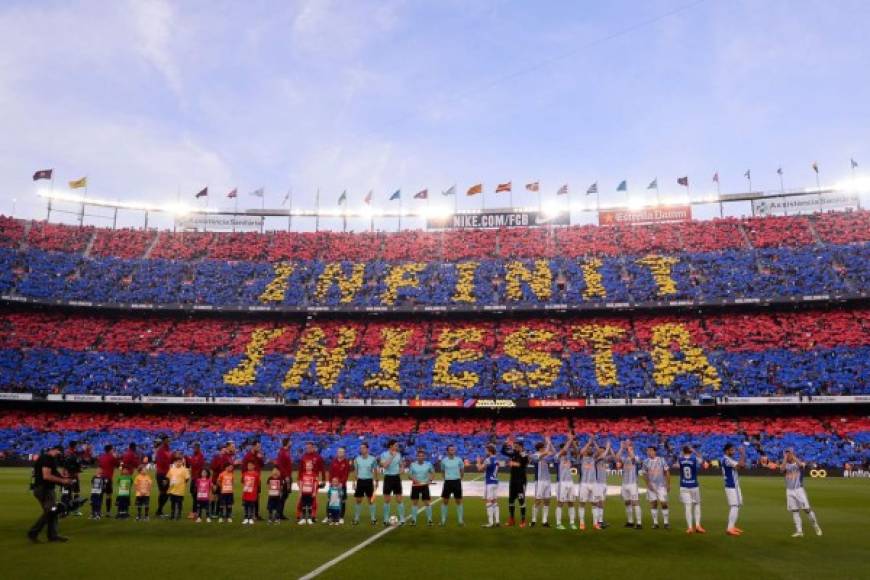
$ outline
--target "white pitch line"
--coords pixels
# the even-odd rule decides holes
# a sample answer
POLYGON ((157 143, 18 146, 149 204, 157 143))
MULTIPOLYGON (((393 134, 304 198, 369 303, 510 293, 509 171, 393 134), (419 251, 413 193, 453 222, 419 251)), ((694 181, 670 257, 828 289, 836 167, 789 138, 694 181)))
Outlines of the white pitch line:
MULTIPOLYGON (((299 580, 310 580, 318 576, 327 570, 365 548, 378 540, 382 537, 395 530, 398 526, 389 526, 365 540, 359 544, 320 566, 307 574, 300 577, 299 580)), ((425 505, 415 511, 418 516, 425 510, 425 505)), ((432 505, 437 504, 442 498, 438 497, 429 504, 432 505)), ((482 476, 479 476, 471 481, 479 480, 482 476)), ((408 520, 407 516, 402 521, 408 520)))

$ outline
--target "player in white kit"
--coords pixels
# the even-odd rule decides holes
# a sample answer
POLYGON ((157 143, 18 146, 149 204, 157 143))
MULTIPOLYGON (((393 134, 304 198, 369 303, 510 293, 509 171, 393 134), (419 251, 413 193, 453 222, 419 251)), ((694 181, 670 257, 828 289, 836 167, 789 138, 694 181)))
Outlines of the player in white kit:
POLYGON ((627 521, 624 527, 642 529, 642 519, 637 481, 638 475, 639 461, 634 452, 633 444, 629 439, 621 443, 616 456, 622 464, 622 476, 621 495, 624 502, 627 521))
POLYGON ((733 536, 739 536, 744 532, 735 526, 739 515, 739 508, 743 505, 742 494, 739 483, 738 468, 743 468, 746 464, 746 451, 744 446, 740 446, 739 459, 734 459, 735 453, 735 446, 731 443, 727 443, 724 448, 724 454, 720 462, 722 470, 726 497, 729 507, 728 524, 727 522, 726 534, 733 536))
POLYGON ((596 484, 595 489, 593 513, 595 520, 595 529, 603 529, 607 527, 604 517, 604 510, 606 498, 607 484, 607 472, 610 463, 614 457, 611 442, 608 440, 604 448, 598 448, 596 452, 596 484))
POLYGON ((587 505, 593 506, 595 498, 597 485, 594 444, 594 439, 590 436, 589 440, 580 451, 580 481, 577 495, 579 528, 581 531, 585 529, 585 514, 587 505))
POLYGON ((669 508, 668 503, 670 488, 670 479, 669 468, 664 458, 658 456, 656 447, 650 446, 647 449, 647 457, 643 462, 647 491, 647 498, 650 504, 653 529, 658 529, 658 510, 661 509, 663 524, 664 529, 669 529, 669 508))
POLYGON ((536 474, 535 491, 535 501, 532 510, 531 523, 531 527, 535 527, 537 522, 537 515, 540 507, 542 514, 542 527, 549 527, 548 518, 552 494, 550 469, 549 464, 552 456, 556 454, 550 436, 546 436, 543 443, 540 442, 535 445, 535 451, 531 456, 531 460, 535 467, 536 474))
POLYGON ((792 449, 787 449, 780 469, 785 475, 786 486, 787 508, 792 514, 795 526, 795 532, 791 537, 803 537, 802 521, 799 511, 804 510, 813 526, 816 534, 821 537, 822 532, 814 512, 809 503, 807 495, 803 485, 803 470, 806 464, 799 460, 792 449))
POLYGON ((576 531, 574 503, 574 480, 573 475, 575 471, 572 457, 573 451, 573 435, 569 433, 565 443, 561 446, 557 456, 557 489, 556 528, 563 531, 565 528, 562 523, 562 511, 565 506, 568 510, 570 528, 576 531))

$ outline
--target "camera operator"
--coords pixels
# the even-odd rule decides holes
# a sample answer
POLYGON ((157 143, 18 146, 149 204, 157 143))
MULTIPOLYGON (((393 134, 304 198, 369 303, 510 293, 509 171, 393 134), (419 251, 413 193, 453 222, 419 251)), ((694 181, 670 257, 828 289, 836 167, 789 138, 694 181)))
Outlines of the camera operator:
POLYGON ((34 496, 40 505, 43 513, 28 532, 28 538, 35 543, 39 541, 38 537, 42 529, 47 526, 48 542, 64 542, 69 539, 58 534, 58 519, 59 515, 56 505, 55 484, 70 485, 74 483, 73 479, 65 478, 61 476, 58 466, 58 459, 64 450, 62 445, 57 445, 42 452, 34 465, 32 489, 34 496))
MULTIPOLYGON (((64 468, 65 472, 64 475, 74 480, 73 484, 63 487, 61 493, 61 500, 68 508, 80 500, 80 476, 82 469, 82 463, 77 441, 73 440, 68 443, 68 446, 59 462, 60 466, 64 468)), ((80 516, 83 514, 76 508, 75 515, 80 516)))

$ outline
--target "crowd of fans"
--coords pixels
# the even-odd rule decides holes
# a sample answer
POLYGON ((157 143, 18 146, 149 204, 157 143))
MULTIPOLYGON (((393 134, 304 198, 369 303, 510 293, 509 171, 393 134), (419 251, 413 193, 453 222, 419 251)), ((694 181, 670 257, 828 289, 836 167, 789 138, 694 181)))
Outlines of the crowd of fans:
POLYGON ((209 458, 224 441, 232 440, 243 450, 246 442, 260 441, 267 461, 276 458, 282 437, 290 437, 293 456, 298 458, 306 441, 314 441, 327 461, 334 457, 337 447, 344 447, 352 458, 364 441, 378 452, 384 448, 387 440, 396 439, 406 455, 421 447, 436 460, 443 455, 448 444, 456 445, 458 454, 469 462, 484 454, 485 445, 493 441, 502 442, 509 435, 523 438, 529 448, 549 434, 558 446, 570 430, 583 441, 591 436, 616 442, 630 438, 639 450, 651 444, 673 459, 684 444, 691 444, 710 459, 717 459, 725 442, 748 442, 748 456, 752 466, 764 467, 768 459, 778 461, 786 448, 794 448, 800 457, 811 463, 829 467, 866 466, 870 460, 870 421, 865 417, 846 417, 840 416, 779 418, 746 417, 739 420, 721 417, 656 419, 643 417, 626 419, 587 419, 579 417, 507 419, 390 418, 361 416, 341 419, 269 417, 259 416, 136 415, 5 411, 0 414, 0 452, 7 457, 28 457, 46 447, 75 440, 79 443, 86 461, 91 460, 110 444, 117 449, 126 449, 131 442, 146 453, 160 435, 170 436, 174 450, 189 452, 196 441, 209 458))
POLYGON ((661 396, 665 397, 869 394, 870 390, 870 309, 857 308, 770 313, 725 313, 697 315, 635 315, 630 318, 593 318, 574 316, 555 318, 380 321, 373 319, 286 321, 190 317, 139 317, 12 311, 0 315, 0 391, 113 395, 279 396, 289 398, 359 398, 444 399, 469 397, 532 398, 661 396))

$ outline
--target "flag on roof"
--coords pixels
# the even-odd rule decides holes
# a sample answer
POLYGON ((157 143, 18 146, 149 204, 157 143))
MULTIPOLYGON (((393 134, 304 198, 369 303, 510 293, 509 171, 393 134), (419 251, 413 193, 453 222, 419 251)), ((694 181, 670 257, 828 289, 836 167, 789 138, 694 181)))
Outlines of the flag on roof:
POLYGON ((477 184, 470 187, 467 191, 467 196, 473 196, 482 193, 483 189, 483 188, 482 184, 477 184))
POLYGON ((235 188, 228 192, 227 197, 228 198, 232 199, 233 198, 237 198, 237 188, 235 188))
POLYGON ((778 167, 776 173, 781 176, 783 175, 783 171, 782 167, 778 167))
POLYGON ((657 178, 654 178, 649 184, 647 188, 648 190, 653 189, 658 189, 657 180, 657 178))
POLYGON ((423 189, 415 194, 414 197, 416 199, 428 199, 428 189, 423 189))
POLYGON ((569 191, 568 188, 568 184, 565 184, 557 190, 557 195, 567 195, 569 191))
POLYGON ((70 189, 76 189, 87 188, 87 177, 82 177, 81 179, 69 181, 68 184, 70 189))
POLYGON ((363 200, 365 204, 370 205, 372 198, 373 194, 373 190, 370 190, 366 195, 363 200))
POLYGON ((264 196, 264 188, 261 187, 251 192, 250 195, 256 197, 263 198, 264 196))
POLYGON ((338 199, 338 205, 340 205, 347 202, 347 193, 345 189, 341 194, 338 199))
POLYGON ((208 195, 208 187, 205 187, 197 193, 195 194, 195 198, 207 197, 208 195))
POLYGON ((718 171, 714 173, 712 180, 713 182, 718 183, 720 182, 719 175, 718 171))
POLYGON ((751 170, 747 169, 745 173, 744 172, 744 177, 747 179, 751 179, 751 170))
POLYGON ((442 195, 444 196, 448 196, 455 195, 456 191, 456 185, 453 185, 446 190, 442 191, 442 195))
POLYGON ((815 173, 818 174, 819 172, 819 167, 817 163, 817 162, 814 161, 812 164, 812 168, 815 173))
MULTIPOLYGON (((45 169, 36 171, 33 175, 33 181, 42 180, 51 180, 53 173, 53 169, 45 169)), ((853 161, 854 166, 858 166, 853 161)))
MULTIPOLYGON (((854 169, 858 167, 860 165, 853 159, 855 158, 850 158, 850 161, 851 169, 854 169)), ((51 170, 47 170, 49 171, 49 176, 51 170)))
POLYGON ((401 189, 398 189, 390 196, 389 201, 397 200, 401 198, 401 189))
POLYGON ((598 192, 598 188, 597 181, 593 183, 587 188, 586 195, 597 194, 598 192))
POLYGON ((621 181, 616 190, 617 191, 627 191, 627 180, 622 180, 624 181, 621 181))
POLYGON ((689 184, 688 177, 684 176, 677 179, 678 186, 679 185, 683 186, 688 188, 689 184))
POLYGON ((510 192, 512 189, 512 182, 505 182, 507 183, 502 183, 498 184, 495 191, 496 193, 505 192, 510 192))
POLYGON ((528 191, 533 192, 538 192, 539 190, 539 182, 535 182, 529 183, 525 185, 525 189, 528 191))

